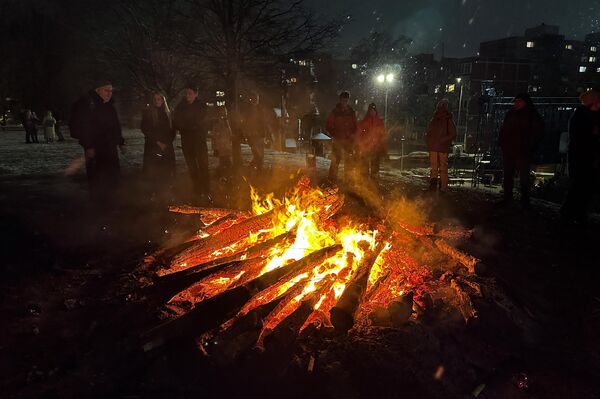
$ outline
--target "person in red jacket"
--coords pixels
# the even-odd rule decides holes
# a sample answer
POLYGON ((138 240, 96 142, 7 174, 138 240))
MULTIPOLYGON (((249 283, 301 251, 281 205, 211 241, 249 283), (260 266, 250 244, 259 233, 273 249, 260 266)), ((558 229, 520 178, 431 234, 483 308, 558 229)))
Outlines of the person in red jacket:
POLYGON ((347 175, 348 169, 348 157, 352 154, 354 137, 357 127, 357 123, 355 111, 348 105, 350 93, 346 92, 342 92, 339 97, 340 102, 336 106, 330 113, 327 120, 326 129, 332 139, 332 157, 329 172, 329 180, 333 182, 337 180, 337 175, 340 162, 344 157, 345 161, 344 167, 347 175))
POLYGON ((452 141, 456 136, 456 128, 452 120, 452 116, 448 109, 448 100, 443 100, 437 103, 436 110, 428 126, 425 137, 429 153, 431 166, 429 190, 433 191, 437 189, 438 185, 438 176, 439 174, 440 192, 446 192, 448 184, 448 155, 452 141))
POLYGON ((383 120, 380 118, 375 103, 370 103, 367 113, 364 118, 360 123, 356 134, 355 145, 355 152, 357 153, 360 165, 360 172, 376 180, 378 177, 381 157, 387 155, 387 137, 383 120))

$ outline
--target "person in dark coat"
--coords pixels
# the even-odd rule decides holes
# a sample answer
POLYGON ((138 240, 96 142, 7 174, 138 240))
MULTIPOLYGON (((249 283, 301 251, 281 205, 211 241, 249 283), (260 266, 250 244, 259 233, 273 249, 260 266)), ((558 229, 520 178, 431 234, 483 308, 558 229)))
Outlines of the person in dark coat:
POLYGON ((36 123, 39 122, 35 115, 32 111, 28 109, 24 111, 22 124, 24 128, 26 137, 26 143, 32 143, 37 142, 37 127, 36 123))
POLYGON ((377 180, 379 172, 381 158, 387 155, 387 136, 383 120, 380 118, 375 103, 370 103, 367 113, 364 118, 359 124, 355 139, 355 151, 358 156, 361 172, 365 175, 377 180))
POLYGON ((161 93, 155 92, 152 96, 152 103, 147 106, 142 116, 141 126, 141 130, 145 137, 143 161, 143 173, 154 182, 156 188, 170 186, 175 173, 175 154, 173 144, 175 137, 175 133, 172 127, 171 118, 171 114, 165 98, 161 93))
POLYGON ((425 138, 429 153, 431 169, 430 174, 430 185, 429 190, 433 191, 437 189, 439 180, 440 193, 446 192, 448 184, 448 157, 451 145, 456 136, 456 127, 452 119, 452 115, 448 109, 448 100, 443 100, 437 103, 436 109, 425 134, 425 138))
POLYGON ((260 172, 264 165, 264 154, 266 141, 271 141, 270 127, 267 121, 264 109, 260 103, 260 98, 257 93, 253 93, 249 98, 247 107, 243 116, 242 126, 243 132, 246 137, 253 156, 250 165, 260 172))
POLYGON ((338 171, 340 163, 344 158, 346 174, 347 176, 349 167, 348 162, 349 158, 353 153, 353 147, 354 137, 357 130, 357 120, 355 111, 348 105, 350 94, 347 92, 342 92, 339 97, 339 102, 329 115, 326 124, 326 129, 332 139, 332 157, 329 172, 329 180, 333 182, 337 180, 338 171))
POLYGON ((54 111, 53 112, 53 116, 54 114, 56 120, 55 127, 55 131, 57 139, 58 142, 62 142, 66 140, 65 139, 62 133, 61 128, 62 122, 63 116, 62 118, 62 113, 56 110, 54 111))
POLYGON ((198 89, 192 85, 188 85, 185 89, 185 97, 178 105, 175 110, 173 120, 173 125, 176 131, 180 133, 183 152, 195 193, 201 195, 200 202, 206 201, 211 202, 210 194, 210 184, 208 164, 207 129, 206 107, 198 97, 198 89))
POLYGON ((568 156, 569 188, 566 201, 561 208, 561 215, 565 220, 581 223, 586 221, 589 204, 598 183, 598 170, 594 162, 598 162, 598 149, 600 110, 600 93, 594 90, 590 90, 581 94, 580 99, 582 105, 576 109, 569 121, 569 139, 568 156))
POLYGON ((118 149, 125 153, 125 144, 118 115, 112 101, 113 87, 109 81, 100 81, 95 84, 96 88, 79 100, 82 106, 76 107, 78 114, 71 116, 79 121, 77 125, 78 132, 72 132, 78 139, 84 150, 87 174, 91 192, 94 196, 104 199, 110 199, 119 184, 120 168, 118 149))
POLYGON ((506 204, 512 202, 515 170, 519 173, 521 193, 521 203, 525 208, 529 208, 530 194, 530 170, 532 154, 535 147, 541 140, 544 130, 544 123, 534 106, 533 102, 528 94, 524 93, 516 96, 513 101, 513 109, 508 111, 499 132, 499 143, 503 154, 504 176, 503 182, 504 196, 501 204, 506 204))

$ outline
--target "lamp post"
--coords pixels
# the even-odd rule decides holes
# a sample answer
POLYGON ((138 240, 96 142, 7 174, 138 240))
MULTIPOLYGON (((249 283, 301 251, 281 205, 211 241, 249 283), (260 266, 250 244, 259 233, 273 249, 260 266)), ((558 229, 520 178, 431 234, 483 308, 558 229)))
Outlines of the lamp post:
MULTIPOLYGON (((458 109, 457 122, 457 130, 460 131, 461 112, 462 106, 463 89, 464 85, 460 83, 462 79, 460 77, 455 79, 460 86, 459 103, 458 109)), ((465 128, 463 143, 463 150, 466 150, 467 134, 465 128)))
POLYGON ((386 74, 379 74, 376 78, 377 82, 381 84, 385 84, 385 94, 384 117, 384 125, 387 129, 387 119, 388 99, 388 95, 389 87, 392 83, 394 80, 394 74, 390 73, 386 74))

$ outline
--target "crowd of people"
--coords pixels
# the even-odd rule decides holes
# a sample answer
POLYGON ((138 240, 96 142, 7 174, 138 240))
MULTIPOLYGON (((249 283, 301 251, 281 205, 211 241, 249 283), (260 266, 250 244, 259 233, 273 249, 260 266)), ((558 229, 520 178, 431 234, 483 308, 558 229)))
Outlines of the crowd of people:
POLYGON ((61 131, 61 120, 55 118, 50 110, 46 111, 42 121, 39 120, 35 112, 28 109, 22 113, 22 125, 25 131, 25 137, 26 143, 39 143, 38 132, 38 125, 41 125, 43 130, 44 140, 47 143, 51 143, 57 141, 65 141, 61 131))
MULTIPOLYGON (((143 162, 143 171, 157 187, 165 187, 164 182, 173 182, 175 173, 175 160, 174 139, 179 132, 184 157, 196 200, 200 203, 212 203, 208 160, 208 131, 212 132, 212 150, 219 161, 216 173, 226 181, 241 164, 241 143, 246 140, 253 154, 250 166, 259 172, 263 170, 265 145, 272 136, 272 126, 256 94, 251 95, 244 110, 231 119, 226 106, 218 106, 212 114, 199 98, 198 88, 190 84, 185 89, 183 98, 172 112, 165 97, 159 92, 152 93, 151 101, 143 112, 140 128, 145 138, 143 162)), ((120 173, 118 152, 126 149, 118 116, 112 102, 112 85, 107 81, 99 81, 93 90, 73 104, 69 125, 71 136, 77 139, 84 150, 88 178, 92 193, 109 193, 117 187, 120 173)), ((329 181, 334 184, 338 179, 338 168, 343 163, 347 178, 350 173, 359 178, 378 179, 381 160, 387 156, 387 136, 386 127, 374 103, 369 104, 363 119, 359 121, 356 113, 349 104, 350 93, 342 92, 334 109, 329 113, 326 123, 326 131, 331 139, 331 161, 328 174, 329 181)), ((588 206, 596 188, 600 171, 600 93, 591 89, 581 95, 581 104, 569 121, 569 169, 570 185, 566 201, 561 210, 562 215, 566 220, 585 221, 588 206)), ((514 98, 513 107, 506 115, 499 132, 498 140, 503 156, 503 198, 499 205, 509 205, 513 199, 514 175, 518 174, 520 182, 520 203, 525 208, 529 208, 531 184, 530 176, 533 153, 543 136, 544 123, 529 95, 523 92, 514 98)), ((448 190, 448 157, 456 132, 448 100, 443 100, 438 103, 424 135, 430 158, 430 182, 428 190, 444 193, 448 190)), ((65 140, 60 133, 60 122, 48 111, 41 122, 46 142, 65 140)), ((27 142, 37 142, 37 127, 39 121, 33 112, 27 110, 23 119, 27 142)))

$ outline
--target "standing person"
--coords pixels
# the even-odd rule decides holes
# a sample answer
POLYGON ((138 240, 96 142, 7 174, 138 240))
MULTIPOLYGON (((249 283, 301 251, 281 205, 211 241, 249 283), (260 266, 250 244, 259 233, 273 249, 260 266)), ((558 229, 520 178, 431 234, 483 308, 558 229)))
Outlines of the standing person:
POLYGON ((220 176, 225 177, 229 176, 232 163, 231 159, 232 155, 232 131, 228 119, 227 107, 221 106, 217 108, 217 117, 213 124, 212 134, 213 132, 213 148, 215 156, 219 157, 218 173, 220 176))
POLYGON ((266 140, 271 140, 269 127, 265 117, 265 113, 260 102, 260 96, 256 93, 252 93, 249 98, 243 121, 242 126, 253 156, 250 165, 258 171, 262 170, 264 163, 264 155, 266 140))
POLYGON ((437 105, 433 116, 429 123, 425 136, 425 140, 428 148, 431 168, 430 175, 430 182, 429 191, 436 191, 439 183, 440 193, 446 193, 448 184, 448 156, 451 144, 456 136, 456 127, 452 119, 452 115, 448 109, 449 104, 447 100, 441 100, 437 105))
POLYGON ((37 129, 36 124, 36 120, 34 119, 34 115, 31 110, 28 109, 24 111, 23 116, 22 124, 25 131, 26 143, 35 143, 35 137, 38 135, 34 133, 37 129))
POLYGON ((387 154, 387 137, 383 120, 380 118, 375 103, 369 104, 367 113, 362 121, 360 122, 356 136, 356 141, 355 145, 361 167, 361 172, 377 181, 380 167, 380 159, 387 154))
POLYGON ((141 130, 145 137, 143 161, 143 171, 153 184, 155 191, 161 187, 170 187, 175 173, 175 154, 173 144, 175 137, 175 133, 172 127, 170 110, 164 96, 160 93, 154 91, 151 102, 143 112, 141 124, 141 130))
POLYGON ((32 134, 32 138, 35 143, 38 143, 38 135, 37 124, 41 123, 35 112, 33 111, 31 111, 31 118, 33 122, 32 134))
POLYGON ((561 209, 561 216, 566 220, 585 224, 590 200, 597 189, 598 179, 596 167, 594 163, 598 161, 598 141, 600 113, 600 92, 593 90, 581 93, 580 100, 582 105, 576 109, 569 121, 569 139, 568 156, 569 188, 566 200, 561 209))
POLYGON ((334 183, 337 179, 339 165, 343 158, 346 160, 344 165, 347 176, 349 167, 348 162, 349 155, 352 153, 352 146, 355 133, 357 129, 357 121, 355 111, 348 105, 350 94, 344 90, 339 97, 339 102, 333 110, 329 114, 326 125, 326 129, 332 139, 332 157, 329 172, 329 180, 334 183))
POLYGON ((73 104, 69 127, 72 137, 77 138, 84 151, 88 180, 92 195, 98 200, 111 200, 119 184, 120 172, 119 157, 117 147, 124 154, 125 150, 125 144, 118 115, 112 101, 113 89, 112 85, 109 81, 101 80, 96 83, 94 89, 73 104))
POLYGON ((46 143, 54 142, 56 137, 55 128, 56 120, 53 116, 51 111, 47 111, 43 119, 42 123, 44 131, 44 136, 46 143))
POLYGON ((55 127, 55 131, 57 139, 58 142, 62 142, 66 140, 65 139, 61 131, 62 119, 62 113, 58 111, 54 111, 53 114, 56 120, 55 127))
POLYGON ((185 97, 177 106, 174 113, 173 124, 175 130, 180 132, 181 137, 182 149, 186 162, 195 193, 200 195, 200 202, 212 202, 210 195, 210 183, 208 167, 207 129, 206 120, 206 106, 202 103, 198 97, 198 89, 193 85, 188 85, 185 89, 185 97))
POLYGON ((508 111, 499 132, 499 143, 503 153, 504 175, 503 183, 504 197, 500 204, 504 205, 512 202, 515 170, 519 173, 522 206, 527 209, 530 205, 530 168, 533 151, 543 136, 544 123, 537 111, 528 93, 517 94, 513 101, 513 109, 508 111))

